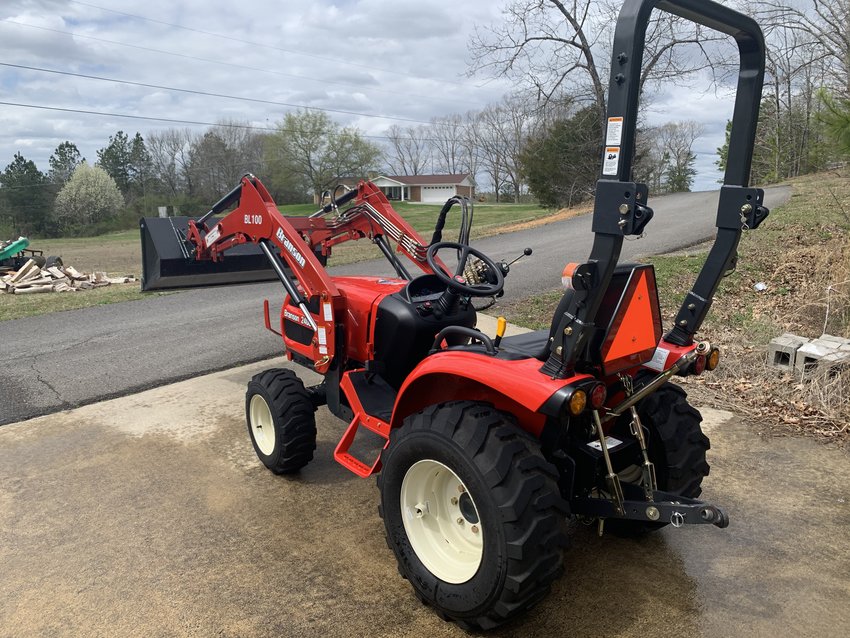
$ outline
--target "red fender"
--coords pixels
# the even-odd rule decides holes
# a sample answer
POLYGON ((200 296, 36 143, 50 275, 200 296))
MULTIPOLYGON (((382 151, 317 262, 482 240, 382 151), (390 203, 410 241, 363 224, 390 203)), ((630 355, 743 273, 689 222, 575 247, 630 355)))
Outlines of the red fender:
POLYGON ((540 372, 541 362, 536 359, 508 360, 468 351, 446 351, 427 357, 413 370, 400 389, 391 420, 391 428, 399 427, 407 416, 431 405, 454 400, 482 401, 492 403, 497 409, 513 414, 523 429, 536 436, 540 436, 547 417, 540 411, 548 399, 559 390, 574 383, 594 379, 589 375, 582 374, 566 379, 553 379, 540 372))

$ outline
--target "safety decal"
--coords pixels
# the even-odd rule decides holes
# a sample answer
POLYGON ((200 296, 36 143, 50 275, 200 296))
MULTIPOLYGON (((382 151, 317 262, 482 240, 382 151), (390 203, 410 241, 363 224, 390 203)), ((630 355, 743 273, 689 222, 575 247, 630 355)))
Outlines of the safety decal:
POLYGON ((658 347, 650 361, 644 364, 645 367, 661 372, 665 370, 667 359, 670 351, 664 348, 658 347))
POLYGON ((220 228, 217 224, 210 232, 208 232, 205 238, 205 244, 208 249, 213 243, 219 239, 221 235, 220 228))
POLYGON ((603 162, 603 175, 617 175, 619 166, 620 147, 606 147, 603 162))
POLYGON ((622 136, 624 117, 610 117, 608 120, 608 124, 605 144, 608 146, 620 146, 622 141, 622 136))

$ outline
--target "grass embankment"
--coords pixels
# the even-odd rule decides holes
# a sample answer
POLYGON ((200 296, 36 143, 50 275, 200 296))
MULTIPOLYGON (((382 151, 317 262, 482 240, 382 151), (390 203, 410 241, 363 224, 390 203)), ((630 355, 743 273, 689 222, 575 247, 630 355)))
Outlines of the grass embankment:
MULTIPOLYGON (((61 255, 65 263, 82 272, 103 271, 115 276, 131 274, 139 277, 141 273, 141 256, 139 231, 135 229, 93 237, 60 239, 32 239, 31 248, 44 251, 45 255, 61 255)), ((53 312, 139 299, 162 293, 140 293, 138 284, 125 284, 74 293, 51 293, 19 296, 0 294, 0 321, 53 312)), ((472 240, 519 227, 544 222, 553 212, 530 204, 475 204, 472 240)), ((441 205, 416 204, 407 202, 395 202, 392 206, 429 242, 441 205)), ((342 265, 382 256, 377 248, 368 242, 361 241, 340 245, 335 248, 329 265, 342 265)), ((450 211, 443 234, 445 240, 455 240, 461 219, 460 208, 456 206, 450 211)), ((317 206, 308 204, 278 207, 285 215, 306 215, 315 212, 317 206)), ((561 211, 554 218, 560 218, 567 213, 561 211)))
MULTIPOLYGON (((712 373, 682 380, 699 403, 730 408, 774 426, 773 435, 792 431, 850 443, 850 370, 810 374, 804 379, 767 367, 767 345, 772 338, 786 332, 814 339, 824 333, 850 338, 850 204, 850 175, 830 173, 792 179, 793 195, 788 203, 775 209, 758 230, 745 233, 739 247, 739 268, 722 281, 709 315, 699 335, 722 347, 721 366, 712 373), (759 293, 754 286, 761 281, 767 288, 759 293)), ((691 288, 706 256, 695 251, 652 258, 656 269, 665 328, 669 328, 684 294, 691 288)), ((548 328, 561 291, 552 291, 503 309, 510 321, 535 329, 548 328)))

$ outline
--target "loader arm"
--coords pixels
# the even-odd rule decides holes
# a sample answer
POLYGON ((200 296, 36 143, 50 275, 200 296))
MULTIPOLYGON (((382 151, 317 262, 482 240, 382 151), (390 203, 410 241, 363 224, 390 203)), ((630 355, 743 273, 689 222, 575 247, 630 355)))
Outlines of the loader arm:
POLYGON ((323 265, 334 246, 346 241, 368 238, 378 245, 401 278, 412 279, 403 263, 390 249, 384 237, 388 237, 397 243, 397 252, 402 252, 425 273, 433 273, 425 258, 426 246, 416 231, 396 213, 380 189, 370 182, 361 181, 357 187, 308 217, 288 217, 282 214, 261 181, 252 175, 245 175, 240 183, 198 220, 189 220, 186 239, 191 257, 197 261, 222 262, 228 250, 246 243, 258 244, 293 303, 299 307, 315 336, 311 339, 316 372, 325 373, 334 359, 337 329, 335 315, 343 310, 342 295, 323 265), (206 221, 234 205, 233 209, 209 227, 206 221), (341 213, 338 207, 350 202, 351 206, 341 213), (312 314, 308 307, 311 303, 320 310, 312 314))

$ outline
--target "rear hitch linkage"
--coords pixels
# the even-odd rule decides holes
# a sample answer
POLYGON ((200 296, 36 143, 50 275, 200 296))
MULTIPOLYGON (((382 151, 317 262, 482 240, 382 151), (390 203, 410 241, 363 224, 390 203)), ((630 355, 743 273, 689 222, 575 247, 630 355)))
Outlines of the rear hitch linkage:
POLYGON ((597 518, 626 519, 644 521, 650 523, 669 523, 677 528, 687 524, 712 524, 720 528, 726 528, 729 524, 729 518, 725 511, 721 508, 696 499, 691 499, 656 490, 651 501, 637 500, 643 496, 641 489, 624 483, 622 487, 628 499, 622 501, 622 515, 618 511, 617 504, 606 498, 590 498, 576 499, 572 505, 573 513, 597 518))

